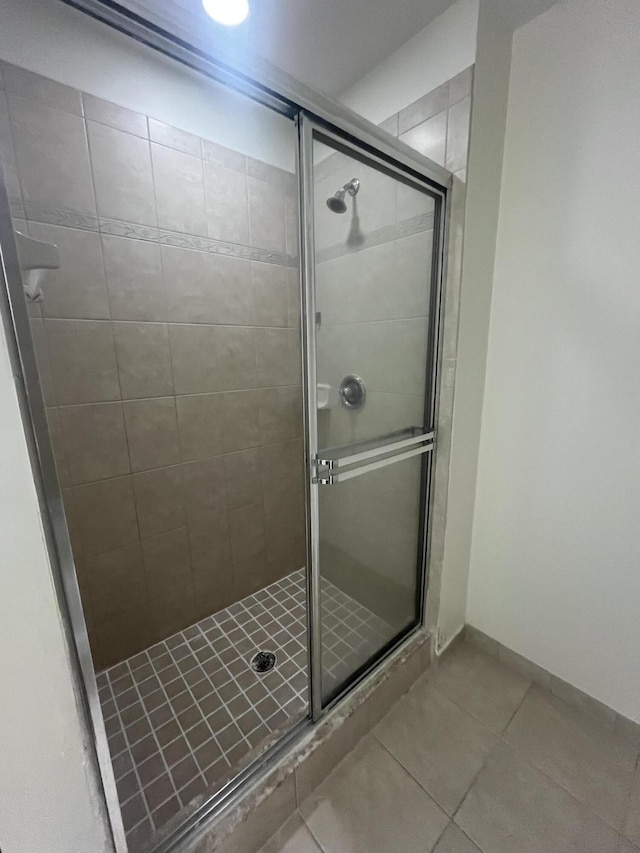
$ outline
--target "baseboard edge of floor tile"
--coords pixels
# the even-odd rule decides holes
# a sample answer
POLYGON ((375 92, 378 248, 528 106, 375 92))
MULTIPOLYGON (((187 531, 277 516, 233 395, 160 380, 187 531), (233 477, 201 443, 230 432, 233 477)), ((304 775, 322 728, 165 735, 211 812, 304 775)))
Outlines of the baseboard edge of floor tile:
POLYGON ((467 624, 458 636, 513 669, 521 673, 571 706, 616 731, 622 736, 640 744, 640 724, 626 717, 578 688, 504 645, 475 627, 467 624))

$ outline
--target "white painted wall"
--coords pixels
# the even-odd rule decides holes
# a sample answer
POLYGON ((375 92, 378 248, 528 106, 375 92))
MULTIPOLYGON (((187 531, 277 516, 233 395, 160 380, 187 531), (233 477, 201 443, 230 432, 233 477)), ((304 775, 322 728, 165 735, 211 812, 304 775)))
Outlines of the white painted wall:
POLYGON ((640 8, 629 0, 566 0, 515 33, 509 100, 505 156, 468 599, 468 622, 632 719, 640 721, 640 348, 640 8))
POLYGON ((464 242, 450 468, 439 616, 439 646, 443 649, 465 625, 467 591, 479 444, 493 277, 511 55, 512 31, 510 24, 504 21, 501 0, 480 0, 468 168, 464 242))
POLYGON ((4 853, 97 853, 111 850, 95 774, 88 752, 88 735, 77 706, 70 667, 42 530, 38 504, 4 336, 0 329, 0 397, 3 406, 0 421, 0 585, 0 693, 0 844, 4 853))
POLYGON ((475 59, 479 0, 457 0, 452 6, 359 81, 340 96, 340 101, 374 123, 379 123, 453 77, 474 63, 475 59))
POLYGON ((292 122, 269 109, 198 74, 56 0, 2 0, 0 7, 0 58, 141 113, 148 115, 279 167, 293 171, 295 163, 295 132, 292 122))

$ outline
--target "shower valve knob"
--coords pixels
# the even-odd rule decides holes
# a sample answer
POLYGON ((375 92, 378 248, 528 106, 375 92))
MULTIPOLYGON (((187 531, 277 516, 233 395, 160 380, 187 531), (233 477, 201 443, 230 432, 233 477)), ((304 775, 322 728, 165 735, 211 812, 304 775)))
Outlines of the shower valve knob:
POLYGON ((354 374, 350 374, 342 380, 339 391, 341 405, 350 409, 359 409, 364 406, 366 399, 366 387, 364 381, 358 376, 354 374))

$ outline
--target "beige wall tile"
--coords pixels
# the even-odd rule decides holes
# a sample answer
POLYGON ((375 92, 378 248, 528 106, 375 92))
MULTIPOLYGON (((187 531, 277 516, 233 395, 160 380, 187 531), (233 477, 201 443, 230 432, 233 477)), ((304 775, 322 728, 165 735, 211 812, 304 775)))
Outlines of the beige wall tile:
POLYGON ((180 444, 179 446, 175 398, 171 397, 128 401, 123 403, 128 444, 132 471, 139 471, 176 464, 180 461, 180 444))
POLYGON ((473 76, 473 66, 470 67, 461 72, 449 81, 449 106, 472 94, 473 76))
POLYGON ((193 584, 190 580, 172 591, 166 590, 158 585, 156 598, 150 593, 149 609, 151 622, 156 641, 164 639, 193 624, 196 605, 194 594, 193 584))
POLYGON ((202 143, 203 157, 205 161, 230 169, 241 172, 246 173, 246 156, 232 149, 227 148, 209 140, 203 139, 202 143))
POLYGON ((296 329, 300 327, 301 319, 301 292, 300 271, 298 267, 293 268, 288 268, 287 278, 288 282, 288 326, 296 329))
POLYGON ((202 160, 152 142, 151 146, 158 221, 158 226, 176 232, 207 236, 207 223, 202 160))
POLYGON ((49 433, 53 450, 57 474, 60 485, 64 490, 71 485, 67 461, 65 447, 63 442, 58 410, 57 408, 47 408, 46 413, 49 433))
POLYGON ((234 563, 256 557, 264 551, 265 544, 264 531, 264 518, 263 505, 261 501, 254 504, 229 511, 228 515, 232 556, 234 563))
POLYGON ((274 497, 286 495, 302 495, 304 487, 304 459, 303 444, 301 439, 261 447, 261 464, 264 493, 274 497))
POLYGON ((273 328, 259 328, 255 330, 256 346, 257 370, 257 382, 259 386, 266 387, 287 385, 291 384, 291 365, 289 343, 289 330, 273 328))
MULTIPOLYGON (((11 199, 22 200, 22 195, 18 175, 17 164, 11 130, 7 100, 4 91, 0 91, 0 159, 2 163, 4 171, 8 194, 11 199)), ((14 227, 18 226, 14 221, 14 227)))
POLYGON ((39 377, 45 405, 52 406, 56 405, 56 392, 52 364, 49 351, 49 344, 45 328, 44 322, 41 318, 31 317, 29 322, 35 353, 39 377))
POLYGON ((88 120, 87 125, 98 211, 100 216, 129 222, 155 226, 156 221, 150 153, 148 141, 105 125, 88 120))
POLYGON ((447 121, 447 111, 445 110, 400 135, 400 140, 440 165, 444 167, 445 160, 447 121))
POLYGON ((90 592, 93 615, 97 623, 101 623, 131 609, 144 609, 147 600, 143 569, 142 552, 139 542, 125 547, 87 558, 85 562, 85 568, 90 592))
POLYGON ((57 245, 60 256, 60 269, 49 272, 44 287, 44 299, 42 303, 42 312, 45 317, 91 319, 110 319, 110 313, 100 238, 97 233, 88 231, 31 222, 29 229, 30 237, 57 245))
POLYGON ((275 580, 271 575, 272 568, 268 561, 266 550, 264 548, 249 558, 233 560, 234 598, 237 601, 256 592, 275 580))
POLYGON ((227 495, 224 460, 222 456, 193 462, 181 464, 183 498, 190 525, 206 518, 221 515, 226 512, 227 504, 227 495))
POLYGON ((173 382, 168 331, 166 325, 153 323, 117 322, 113 326, 120 384, 123 399, 138 398, 147 398, 155 396, 167 396, 173 393, 173 382))
POLYGON ((218 326, 216 330, 216 347, 218 376, 221 389, 226 390, 237 390, 255 388, 256 384, 256 337, 259 331, 252 328, 232 326, 218 326))
POLYGON ((95 216, 96 211, 85 126, 82 118, 19 96, 9 95, 8 99, 19 177, 25 202, 45 208, 62 209, 95 216))
POLYGON ((193 572, 193 580, 199 614, 199 618, 209 615, 227 606, 235 600, 228 520, 226 513, 189 525, 189 534, 193 572))
POLYGON ((399 112, 398 133, 400 134, 431 118, 442 111, 447 109, 449 102, 449 82, 446 82, 403 109, 399 112))
POLYGON ((161 261, 160 246, 156 243, 137 240, 101 234, 111 314, 113 320, 133 320, 162 321, 167 319, 166 300, 161 261))
POLYGON ((223 433, 224 399, 222 394, 200 394, 196 395, 180 396, 176 398, 181 451, 183 461, 196 460, 218 455, 224 451, 223 433))
POLYGON ((222 422, 224 451, 228 453, 258 446, 260 441, 259 426, 258 392, 252 391, 240 391, 223 394, 222 422))
POLYGON ((143 541, 142 545, 144 562, 144 570, 149 599, 156 602, 165 594, 177 594, 180 589, 191 585, 191 566, 188 533, 187 527, 183 527, 143 541))
POLYGON ((153 118, 148 118, 150 138, 153 142, 158 143, 186 154, 201 158, 202 154, 201 147, 201 141, 199 137, 153 118))
POLYGON ((82 105, 79 91, 48 78, 7 62, 2 62, 2 76, 5 88, 7 92, 25 97, 82 117, 82 105))
POLYGON ((263 497, 260 461, 260 452, 257 447, 227 455, 224 458, 224 466, 226 481, 227 503, 229 509, 235 509, 261 501, 263 497))
POLYGON ((284 187, 285 175, 287 174, 281 169, 265 162, 248 156, 247 159, 247 174, 250 176, 272 184, 278 187, 284 187))
POLYGON ((131 477, 128 476, 70 488, 68 492, 69 509, 73 520, 72 525, 77 531, 83 552, 87 557, 105 552, 134 543, 138 540, 138 528, 131 477))
POLYGON ((217 321, 213 310, 212 287, 212 273, 210 257, 207 253, 175 247, 162 245, 161 249, 163 273, 167 300, 167 317, 170 321, 184 323, 212 323, 217 321))
POLYGON ((65 405, 116 400, 121 397, 118 379, 112 328, 110 323, 101 321, 45 319, 44 323, 49 354, 58 404, 65 405))
POLYGON ((251 265, 251 269, 255 303, 255 326, 288 326, 288 268, 273 264, 263 263, 253 261, 251 265))
POLYGON ((265 389, 260 392, 259 403, 260 444, 271 444, 295 438, 302 434, 302 392, 300 386, 286 386, 282 387, 265 389))
POLYGON ((71 484, 76 485, 124 475, 130 473, 130 465, 121 402, 64 407, 59 410, 59 420, 71 484))
POLYGON ((467 97, 452 106, 449 110, 446 152, 446 168, 454 173, 466 168, 469 142, 471 99, 467 97))
POLYGON ((254 321, 254 293, 252 285, 251 268, 251 261, 222 255, 213 254, 209 255, 211 280, 209 285, 213 315, 213 321, 217 324, 242 325, 252 325, 254 321))
MULTIPOLYGON (((398 204, 397 219, 398 223, 402 223, 419 216, 425 216, 428 214, 433 214, 434 208, 434 201, 432 197, 408 185, 399 183, 397 188, 398 194, 398 204)), ((432 241, 432 232, 430 229, 426 234, 427 240, 432 241)))
POLYGON ((386 119, 378 124, 378 127, 388 133, 397 138, 399 131, 399 114, 395 112, 395 114, 386 119))
POLYGON ((183 488, 182 471, 180 465, 142 472, 133 476, 133 482, 140 535, 143 540, 186 525, 187 517, 183 497, 183 488))
POLYGON ((379 391, 396 394, 422 396, 424 392, 426 370, 427 320, 418 318, 388 322, 361 323, 348 328, 337 326, 326 326, 319 337, 318 362, 326 381, 335 387, 339 386, 346 372, 358 374, 364 379, 368 392, 379 391))
POLYGON ((251 245, 284 253, 286 249, 284 214, 284 189, 256 178, 248 178, 251 245))
POLYGON ((269 562, 275 569, 274 580, 302 567, 306 561, 306 527, 304 494, 300 492, 282 495, 274 495, 265 491, 264 501, 266 550, 269 562))
POLYGON ((145 606, 140 608, 129 608, 118 613, 113 617, 95 626, 96 637, 99 654, 99 667, 108 667, 150 646, 160 638, 156 635, 149 607, 145 606))
POLYGON ((288 255, 298 257, 300 253, 299 250, 299 242, 300 238, 299 231, 298 200, 296 190, 285 188, 285 235, 286 251, 288 255))
POLYGON ((222 384, 219 376, 217 346, 218 327, 203 325, 179 325, 169 324, 169 330, 175 389, 177 394, 186 394, 203 393, 221 390, 222 384))
POLYGON ((97 97, 87 93, 82 93, 82 98, 85 118, 101 123, 125 132, 144 138, 148 138, 148 129, 146 116, 97 97))
MULTIPOLYGON (((321 313, 323 326, 342 325, 345 337, 350 334, 349 324, 405 318, 426 317, 429 312, 430 266, 433 235, 429 230, 318 264, 318 309, 321 313)), ((400 201, 404 205, 410 203, 404 196, 400 201)), ((415 190, 411 190, 416 196, 423 196, 415 190)))
POLYGON ((246 175, 242 172, 204 161, 204 169, 207 212, 208 234, 210 238, 246 245, 250 244, 248 191, 246 175))

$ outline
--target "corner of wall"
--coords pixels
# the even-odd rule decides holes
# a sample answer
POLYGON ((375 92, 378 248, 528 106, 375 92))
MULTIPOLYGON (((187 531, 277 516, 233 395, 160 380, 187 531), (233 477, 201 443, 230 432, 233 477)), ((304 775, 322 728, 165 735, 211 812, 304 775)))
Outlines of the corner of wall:
POLYGON ((499 0, 480 0, 467 187, 457 366, 454 404, 451 460, 438 632, 441 646, 446 646, 464 626, 470 565, 478 462, 498 220, 513 31, 502 19, 499 0))

